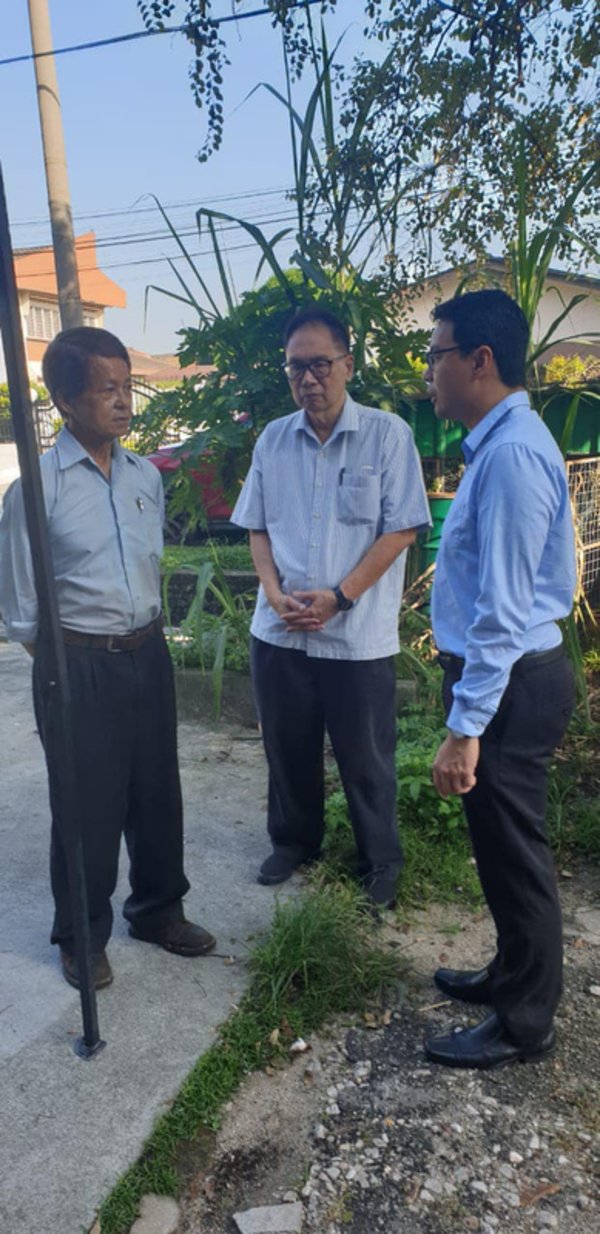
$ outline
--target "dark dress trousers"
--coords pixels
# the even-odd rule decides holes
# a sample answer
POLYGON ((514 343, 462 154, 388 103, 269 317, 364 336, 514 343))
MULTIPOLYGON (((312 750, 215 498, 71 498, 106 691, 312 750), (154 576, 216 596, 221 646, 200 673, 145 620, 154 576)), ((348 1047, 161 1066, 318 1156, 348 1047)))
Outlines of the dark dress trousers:
MULTIPOLYGON (((571 664, 561 646, 548 652, 524 656, 514 666, 499 709, 480 740, 480 760, 476 770, 477 785, 462 797, 481 883, 497 930, 497 954, 491 966, 494 1009, 513 1039, 524 1046, 534 1045, 548 1033, 560 998, 562 982, 562 942, 561 917, 554 866, 546 829, 548 770, 552 755, 566 728, 574 707, 574 679, 571 664)), ((452 688, 462 675, 462 661, 444 656, 454 661, 445 668, 443 696, 447 714, 453 703, 452 688)))

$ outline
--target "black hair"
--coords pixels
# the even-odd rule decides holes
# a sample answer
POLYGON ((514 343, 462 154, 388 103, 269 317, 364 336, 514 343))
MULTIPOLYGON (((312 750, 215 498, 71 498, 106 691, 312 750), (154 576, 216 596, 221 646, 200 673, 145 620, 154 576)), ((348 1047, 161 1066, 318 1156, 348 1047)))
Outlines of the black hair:
POLYGON ((289 319, 284 328, 284 345, 286 349, 289 341, 295 332, 306 325, 312 324, 323 325, 329 330, 335 340, 344 347, 346 352, 350 353, 350 338, 348 328, 332 313, 316 304, 311 304, 302 309, 289 319))
POLYGON ((462 352, 467 353, 483 345, 489 346, 493 353, 500 378, 507 387, 526 386, 526 356, 530 331, 525 315, 514 299, 500 289, 484 289, 457 296, 435 307, 432 313, 433 321, 446 321, 452 323, 455 342, 462 352))
POLYGON ((108 331, 99 328, 82 326, 61 331, 50 343, 44 355, 42 364, 44 381, 54 402, 60 393, 67 402, 81 395, 89 383, 89 360, 95 356, 122 359, 131 370, 130 358, 124 345, 117 337, 108 331))

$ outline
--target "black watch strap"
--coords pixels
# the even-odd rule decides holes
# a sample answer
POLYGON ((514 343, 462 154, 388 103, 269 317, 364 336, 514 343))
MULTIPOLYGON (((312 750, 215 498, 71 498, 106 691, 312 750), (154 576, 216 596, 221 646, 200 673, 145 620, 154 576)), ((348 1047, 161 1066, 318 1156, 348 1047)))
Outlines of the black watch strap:
POLYGON ((341 586, 338 586, 332 589, 340 612, 345 612, 350 610, 354 606, 354 601, 345 596, 344 592, 342 590, 341 586))

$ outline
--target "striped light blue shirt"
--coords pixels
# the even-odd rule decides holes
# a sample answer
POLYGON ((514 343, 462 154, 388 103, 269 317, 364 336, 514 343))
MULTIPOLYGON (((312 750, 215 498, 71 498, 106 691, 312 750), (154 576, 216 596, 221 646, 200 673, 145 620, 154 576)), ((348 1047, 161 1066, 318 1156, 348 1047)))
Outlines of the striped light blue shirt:
POLYGON ((547 650, 561 643, 561 634, 556 622, 570 613, 576 580, 576 569, 573 526, 565 466, 557 445, 539 416, 531 410, 526 391, 511 393, 484 417, 462 444, 467 467, 443 529, 433 588, 432 621, 437 648, 467 659, 461 680, 454 688, 454 701, 447 725, 470 736, 480 736, 495 714, 507 685, 512 666, 524 654, 547 650))
MULTIPOLYGON (((284 592, 334 588, 353 570, 380 535, 411 529, 426 530, 430 521, 420 462, 409 426, 394 414, 362 406, 348 395, 342 412, 328 441, 322 445, 303 410, 269 423, 256 444, 252 465, 232 515, 232 522, 251 530, 267 532, 284 592)), ((361 596, 349 612, 335 615, 320 632, 286 632, 282 621, 270 607, 260 587, 251 633, 266 642, 306 652, 311 657, 367 661, 394 654, 399 650, 398 621, 407 552, 403 552, 376 584, 361 596)))
MULTIPOLYGON (((42 479, 61 624, 85 633, 124 634, 144 626, 160 615, 160 564, 163 548, 164 500, 161 477, 151 463, 114 443, 110 481, 67 428, 62 428, 55 446, 41 458, 42 479)), ((21 484, 18 479, 6 493, 0 531, 0 606, 9 638, 26 643, 35 642, 38 629, 38 611, 21 484)))

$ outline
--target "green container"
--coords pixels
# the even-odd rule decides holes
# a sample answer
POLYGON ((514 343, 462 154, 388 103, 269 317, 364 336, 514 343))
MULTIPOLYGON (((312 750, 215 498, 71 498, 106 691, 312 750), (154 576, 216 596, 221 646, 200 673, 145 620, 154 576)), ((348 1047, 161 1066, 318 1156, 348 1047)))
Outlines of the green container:
MULTIPOLYGON (((600 402, 583 391, 579 402, 573 431, 568 449, 568 455, 583 455, 592 456, 600 454, 600 402)), ((543 418, 545 423, 557 442, 560 442, 574 392, 566 391, 556 397, 544 411, 543 418)), ((596 387, 596 394, 600 392, 596 387)))
POLYGON ((428 498, 432 522, 432 526, 423 546, 423 571, 435 563, 439 549, 444 522, 453 502, 453 494, 433 494, 429 493, 428 498))
POLYGON ((419 455, 423 458, 432 458, 455 457, 461 455, 461 443, 467 431, 460 422, 450 423, 439 420, 429 399, 423 396, 415 395, 411 402, 402 402, 398 408, 398 413, 409 425, 413 433, 419 455))

